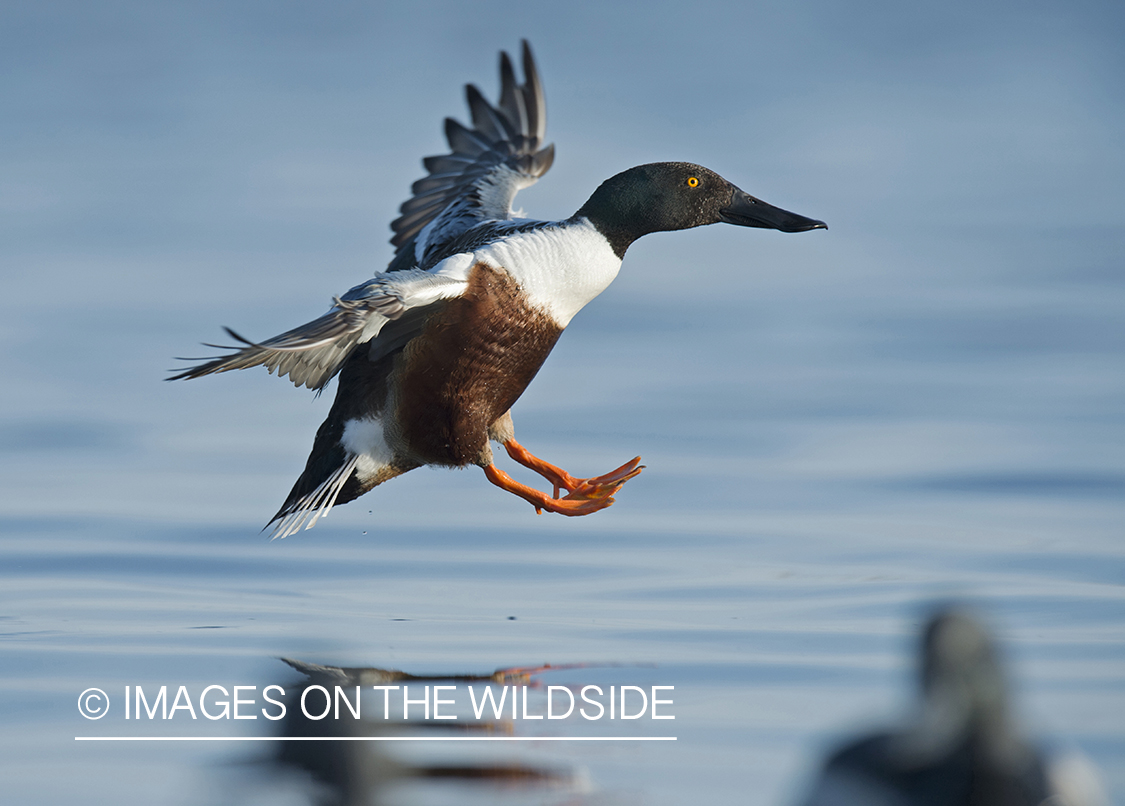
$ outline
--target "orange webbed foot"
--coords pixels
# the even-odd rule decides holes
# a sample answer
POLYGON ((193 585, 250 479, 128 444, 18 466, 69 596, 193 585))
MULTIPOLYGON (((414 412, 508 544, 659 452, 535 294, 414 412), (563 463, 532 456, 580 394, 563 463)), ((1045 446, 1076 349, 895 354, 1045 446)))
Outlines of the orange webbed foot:
MULTIPOLYGON (((604 508, 613 503, 613 497, 627 481, 640 474, 643 469, 639 456, 610 472, 596 477, 586 478, 576 478, 562 469, 536 457, 513 439, 509 439, 504 445, 509 455, 516 461, 547 479, 553 486, 553 496, 549 498, 542 494, 544 500, 552 503, 545 504, 517 492, 535 505, 537 510, 559 511, 552 505, 562 505, 582 511, 569 511, 561 514, 584 514, 604 508), (560 491, 565 489, 568 494, 560 499, 560 491), (587 502, 587 506, 577 507, 578 502, 587 502)), ((533 489, 518 485, 526 490, 533 489)))
POLYGON ((532 504, 539 513, 544 510, 568 516, 579 516, 593 513, 614 504, 614 500, 608 493, 601 497, 589 498, 572 498, 571 496, 561 499, 550 497, 546 493, 519 483, 493 465, 489 465, 484 468, 487 478, 495 485, 522 498, 532 504))
MULTIPOLYGON (((640 474, 644 468, 640 463, 641 457, 638 456, 620 467, 608 473, 595 477, 583 479, 568 478, 569 484, 562 484, 571 493, 562 500, 596 499, 614 495, 626 482, 640 474)), ((556 485, 554 492, 556 499, 560 488, 556 485)))

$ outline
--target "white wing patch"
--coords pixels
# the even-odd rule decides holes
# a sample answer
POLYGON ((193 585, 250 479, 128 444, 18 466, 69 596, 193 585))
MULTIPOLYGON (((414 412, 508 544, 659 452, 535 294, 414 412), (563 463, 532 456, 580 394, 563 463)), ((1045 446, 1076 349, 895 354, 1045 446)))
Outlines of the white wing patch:
POLYGON ((281 377, 287 375, 295 385, 320 390, 338 371, 356 346, 376 338, 387 322, 399 318, 406 310, 426 306, 443 299, 460 295, 466 288, 467 265, 452 263, 438 271, 410 270, 380 274, 335 299, 334 307, 318 319, 260 343, 250 341, 229 330, 231 336, 245 345, 231 354, 213 359, 175 375, 170 380, 200 377, 204 375, 261 365, 281 377))
POLYGON ((398 318, 406 309, 428 305, 441 299, 460 295, 466 287, 465 272, 458 272, 459 266, 452 265, 433 271, 413 269, 380 274, 366 283, 351 289, 342 299, 360 304, 388 319, 398 318))

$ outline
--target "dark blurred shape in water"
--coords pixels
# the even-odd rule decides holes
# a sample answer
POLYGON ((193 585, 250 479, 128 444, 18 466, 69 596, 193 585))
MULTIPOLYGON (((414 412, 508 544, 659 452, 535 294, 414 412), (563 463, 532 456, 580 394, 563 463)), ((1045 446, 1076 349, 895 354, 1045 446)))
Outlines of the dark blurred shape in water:
POLYGON ((543 803, 543 794, 551 795, 546 802, 582 803, 583 776, 564 762, 554 766, 535 765, 516 758, 510 747, 489 744, 487 758, 457 759, 418 762, 402 758, 394 751, 395 742, 363 740, 382 737, 418 736, 420 732, 453 734, 480 733, 511 733, 510 726, 492 721, 454 725, 426 722, 415 719, 380 722, 364 719, 310 719, 300 701, 305 686, 380 685, 395 682, 434 682, 529 683, 537 668, 501 669, 490 675, 414 675, 395 670, 369 667, 343 668, 282 659, 304 675, 304 685, 286 687, 284 718, 277 723, 278 735, 288 740, 278 742, 266 765, 284 773, 295 773, 307 802, 325 806, 355 806, 388 803, 404 804, 434 801, 418 786, 442 786, 444 794, 441 801, 472 802, 479 799, 496 802, 501 789, 507 801, 543 803), (308 737, 312 741, 292 741, 297 737, 308 737))
POLYGON ((379 685, 396 681, 429 681, 434 680, 506 684, 517 683, 534 687, 538 686, 534 675, 544 672, 584 668, 587 664, 543 664, 538 666, 501 668, 487 675, 460 674, 430 675, 416 675, 396 670, 371 667, 340 667, 328 666, 282 657, 283 662, 304 675, 313 683, 323 685, 379 685))
POLYGON ((1096 773, 1085 759, 1050 760, 1019 733, 1014 722, 1007 683, 995 642, 975 617, 959 608, 938 610, 926 626, 921 641, 920 678, 921 698, 919 711, 905 726, 853 740, 832 754, 805 806, 1036 806, 1108 806, 1096 773))

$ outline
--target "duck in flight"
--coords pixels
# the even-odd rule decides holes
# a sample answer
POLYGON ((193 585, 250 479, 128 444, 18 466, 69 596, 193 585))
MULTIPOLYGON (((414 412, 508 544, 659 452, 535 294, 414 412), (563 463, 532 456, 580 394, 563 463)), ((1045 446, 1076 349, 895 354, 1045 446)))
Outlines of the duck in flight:
POLYGON ((428 175, 415 183, 393 226, 395 254, 386 271, 336 297, 332 308, 320 318, 270 339, 254 343, 226 329, 239 344, 225 354, 179 372, 171 381, 260 365, 318 393, 338 373, 336 400, 318 431, 306 467, 273 520, 275 539, 312 526, 336 504, 351 501, 387 480, 424 465, 481 467, 490 482, 543 510, 571 516, 586 515, 609 506, 622 486, 642 471, 639 457, 606 474, 580 479, 535 456, 515 440, 510 409, 530 383, 573 316, 612 282, 631 243, 648 233, 685 229, 719 222, 792 232, 826 228, 824 223, 774 207, 752 197, 707 168, 684 162, 653 163, 632 168, 605 181, 572 217, 555 222, 515 218, 511 205, 518 190, 532 185, 553 163, 554 147, 545 143, 545 99, 533 56, 526 41, 522 48, 523 82, 518 84, 510 56, 500 53, 500 101, 493 107, 473 84, 466 87, 472 127, 447 118, 444 131, 452 152, 423 159, 428 175), (495 465, 490 440, 501 444, 512 459, 547 479, 552 495, 517 482, 495 465))

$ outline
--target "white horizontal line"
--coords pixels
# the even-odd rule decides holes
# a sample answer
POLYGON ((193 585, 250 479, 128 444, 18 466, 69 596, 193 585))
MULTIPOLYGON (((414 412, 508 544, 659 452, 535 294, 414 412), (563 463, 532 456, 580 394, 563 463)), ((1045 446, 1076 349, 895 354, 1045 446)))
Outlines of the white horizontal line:
POLYGON ((676 736, 643 737, 593 737, 589 736, 565 737, 459 736, 386 736, 354 737, 264 737, 260 736, 238 737, 215 736, 193 737, 184 736, 176 737, 154 736, 76 736, 75 741, 250 741, 446 741, 495 741, 499 742, 512 741, 677 741, 676 736))

